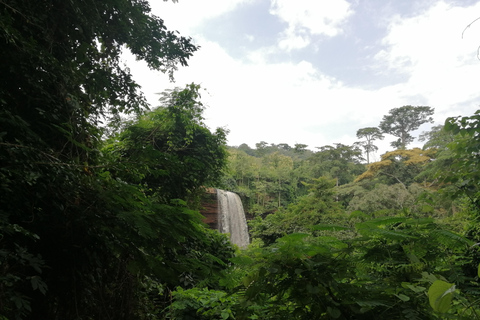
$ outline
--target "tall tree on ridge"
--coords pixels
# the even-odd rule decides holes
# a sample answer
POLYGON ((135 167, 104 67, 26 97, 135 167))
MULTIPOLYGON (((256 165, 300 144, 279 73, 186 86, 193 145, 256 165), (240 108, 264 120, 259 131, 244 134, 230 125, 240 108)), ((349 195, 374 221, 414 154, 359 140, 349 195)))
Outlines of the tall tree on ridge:
POLYGON ((369 164, 369 154, 378 150, 378 147, 373 144, 373 141, 378 139, 383 141, 384 137, 378 127, 365 127, 367 128, 362 128, 357 131, 356 135, 358 139, 364 138, 365 140, 360 143, 365 150, 367 157, 367 164, 369 164))
POLYGON ((385 133, 398 137, 398 140, 391 142, 391 146, 400 149, 405 149, 408 144, 414 141, 414 137, 409 133, 415 130, 425 123, 433 123, 433 119, 432 116, 435 109, 427 106, 414 106, 408 105, 402 107, 391 109, 388 115, 385 115, 380 123, 379 128, 385 133))

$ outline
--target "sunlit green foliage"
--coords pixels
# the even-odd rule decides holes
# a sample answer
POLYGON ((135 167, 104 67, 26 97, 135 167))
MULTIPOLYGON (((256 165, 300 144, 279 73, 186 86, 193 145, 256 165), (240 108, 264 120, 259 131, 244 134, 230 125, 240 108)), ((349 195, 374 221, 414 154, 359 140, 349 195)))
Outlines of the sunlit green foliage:
POLYGON ((258 237, 266 244, 270 244, 279 238, 290 233, 311 231, 312 226, 321 223, 331 223, 337 220, 342 211, 339 203, 335 201, 334 194, 334 188, 336 181, 324 178, 314 179, 312 184, 306 184, 310 193, 299 198, 297 202, 291 204, 286 209, 277 211, 273 214, 267 215, 264 219, 258 217, 249 223, 251 233, 254 237, 258 237))
POLYGON ((435 156, 435 150, 431 149, 423 150, 419 148, 414 148, 410 150, 401 149, 387 152, 381 156, 381 161, 375 162, 368 165, 368 170, 357 177, 355 181, 360 181, 364 179, 371 179, 380 176, 381 180, 390 185, 398 183, 404 186, 405 188, 410 184, 415 181, 415 179, 421 172, 423 168, 422 167, 430 161, 435 156))
POLYGON ((223 129, 219 128, 213 133, 204 125, 202 115, 203 107, 199 99, 199 86, 193 84, 182 90, 178 89, 168 93, 167 99, 162 100, 163 105, 153 111, 143 115, 129 125, 117 136, 112 137, 104 149, 109 161, 113 164, 112 169, 116 177, 128 182, 141 184, 147 194, 154 194, 163 202, 167 202, 171 199, 190 199, 199 192, 201 187, 210 186, 218 184, 222 176, 222 169, 226 164, 227 154, 225 145, 226 133, 223 129))
POLYGON ((306 189, 302 183, 311 179, 311 170, 305 160, 311 152, 306 150, 298 150, 286 144, 270 145, 263 141, 257 144, 258 149, 251 149, 245 145, 235 148, 229 148, 229 157, 228 174, 224 183, 228 187, 241 195, 244 200, 244 205, 248 211, 257 214, 262 214, 273 211, 286 206, 302 195, 306 194, 306 189))
POLYGON ((337 143, 332 146, 328 145, 319 147, 319 151, 312 155, 308 160, 312 167, 313 177, 318 178, 323 176, 336 180, 336 185, 342 185, 353 181, 357 175, 361 174, 364 170, 364 165, 360 163, 363 159, 362 152, 357 145, 350 146, 339 143, 337 143))

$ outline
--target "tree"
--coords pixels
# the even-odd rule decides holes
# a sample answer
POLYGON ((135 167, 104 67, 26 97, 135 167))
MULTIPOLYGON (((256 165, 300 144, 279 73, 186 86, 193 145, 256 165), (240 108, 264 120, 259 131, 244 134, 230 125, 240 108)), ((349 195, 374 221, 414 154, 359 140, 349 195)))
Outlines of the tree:
POLYGON ((255 150, 249 147, 247 144, 243 143, 239 146, 238 145, 238 150, 244 151, 247 154, 251 156, 255 156, 255 150))
POLYGON ((385 133, 398 137, 398 141, 391 142, 391 146, 400 149, 405 149, 408 144, 414 141, 414 137, 410 135, 410 132, 415 130, 425 123, 433 123, 433 119, 431 116, 434 112, 434 108, 426 106, 412 106, 409 105, 392 109, 389 111, 389 115, 385 115, 380 123, 379 128, 385 133))
POLYGON ((109 162, 118 164, 110 169, 125 181, 132 183, 141 183, 147 190, 151 190, 167 204, 172 199, 179 199, 195 201, 195 197, 202 188, 218 185, 222 175, 222 169, 227 166, 226 133, 224 129, 218 127, 213 133, 204 125, 202 116, 203 106, 200 101, 199 86, 191 83, 184 89, 177 89, 167 92, 160 107, 139 117, 135 122, 127 126, 123 132, 109 140, 110 144, 103 149, 103 153, 108 153, 114 158, 109 162))
POLYGON ((369 164, 369 157, 370 153, 376 152, 379 148, 373 144, 373 140, 374 141, 378 139, 383 141, 384 137, 381 132, 379 128, 375 127, 367 127, 365 128, 359 129, 356 134, 357 138, 361 139, 365 139, 365 140, 361 142, 361 144, 365 150, 367 157, 367 164, 369 164))
MULTIPOLYGON (((172 74, 178 65, 187 65, 187 59, 198 49, 189 39, 167 30, 162 20, 151 14, 148 2, 143 0, 81 1, 21 1, 6 0, 0 2, 0 180, 0 318, 19 319, 28 317, 38 319, 110 318, 121 319, 141 318, 142 301, 147 295, 145 280, 161 273, 180 284, 179 273, 164 266, 158 259, 165 259, 171 266, 179 263, 173 250, 193 257, 192 247, 203 248, 208 241, 200 226, 199 217, 182 205, 161 205, 148 196, 148 191, 132 183, 112 178, 113 172, 107 171, 101 152, 103 131, 100 121, 118 122, 122 113, 142 113, 148 106, 137 84, 121 60, 121 50, 129 50, 152 69, 172 74), (170 249, 171 256, 162 255, 170 249)), ((198 265, 186 268, 193 271, 198 265)), ((222 243, 218 238, 211 243, 222 243)))
MULTIPOLYGON (((235 185, 237 188, 242 190, 242 192, 249 191, 251 182, 258 177, 258 171, 260 166, 259 159, 253 156, 248 154, 244 151, 240 149, 231 148, 227 151, 229 152, 228 166, 229 172, 233 177, 235 181, 235 185)), ((239 190, 235 190, 238 192, 239 190)))
POLYGON ((454 196, 459 197, 464 196, 468 197, 474 209, 477 220, 480 215, 480 175, 478 169, 480 165, 480 159, 479 155, 480 145, 478 137, 480 130, 480 110, 478 110, 471 116, 448 118, 445 123, 445 130, 454 136, 454 141, 446 145, 451 152, 447 170, 438 171, 438 177, 442 182, 456 185, 454 196))
POLYGON ((422 170, 423 166, 430 162, 435 154, 435 150, 432 149, 424 150, 418 148, 414 148, 409 150, 400 149, 383 154, 380 161, 370 164, 365 172, 356 178, 355 181, 356 182, 366 179, 371 179, 382 175, 388 185, 399 183, 406 189, 413 182, 415 178, 422 170))
POLYGON ((281 143, 277 145, 279 149, 285 150, 288 151, 292 149, 292 147, 286 143, 281 143))
POLYGON ((435 160, 428 163, 418 177, 430 182, 430 185, 444 188, 452 187, 442 183, 442 181, 438 179, 440 175, 451 171, 452 163, 456 161, 453 151, 456 148, 451 148, 450 145, 454 143, 457 138, 451 130, 446 130, 444 125, 438 125, 432 127, 430 131, 422 133, 419 138, 420 141, 426 141, 423 147, 424 150, 430 150, 431 152, 435 152, 435 160))
POLYGON ((335 201, 335 188, 336 181, 332 179, 328 179, 323 176, 317 179, 313 179, 312 183, 304 183, 310 192, 306 195, 301 197, 295 202, 290 204, 287 208, 268 215, 263 220, 259 217, 249 223, 251 233, 253 237, 259 238, 266 244, 270 244, 283 235, 298 232, 306 232, 310 230, 313 225, 330 220, 341 212, 341 208, 339 203, 335 201))
POLYGON ((446 131, 444 125, 437 125, 432 127, 429 131, 423 132, 420 135, 418 139, 420 141, 426 141, 422 149, 434 148, 438 149, 442 149, 446 148, 447 144, 448 144, 454 141, 454 135, 450 132, 446 131))
POLYGON ((295 152, 300 153, 302 153, 306 151, 308 146, 309 145, 297 143, 294 146, 294 148, 295 152))
POLYGON ((335 143, 334 146, 326 145, 327 146, 318 147, 319 151, 312 155, 308 160, 312 164, 313 176, 317 178, 323 176, 336 179, 337 185, 341 185, 353 181, 354 177, 364 171, 364 165, 360 163, 363 159, 362 156, 362 152, 359 147, 354 145, 350 146, 339 143, 335 143))
POLYGON ((269 151, 270 148, 267 142, 263 141, 260 142, 255 144, 256 150, 256 152, 257 156, 262 157, 266 155, 269 151))
POLYGON ((358 210, 370 215, 378 214, 378 211, 388 212, 391 215, 399 212, 405 208, 411 208, 415 200, 414 195, 402 185, 399 183, 391 185, 387 185, 379 183, 378 182, 372 190, 358 190, 349 203, 348 210, 350 212, 358 210))
POLYGON ((277 208, 281 207, 282 203, 282 193, 286 191, 284 189, 284 185, 290 183, 290 175, 293 170, 293 162, 292 158, 283 155, 278 152, 274 152, 262 158, 262 164, 266 174, 268 178, 272 180, 275 184, 275 193, 277 196, 277 208))

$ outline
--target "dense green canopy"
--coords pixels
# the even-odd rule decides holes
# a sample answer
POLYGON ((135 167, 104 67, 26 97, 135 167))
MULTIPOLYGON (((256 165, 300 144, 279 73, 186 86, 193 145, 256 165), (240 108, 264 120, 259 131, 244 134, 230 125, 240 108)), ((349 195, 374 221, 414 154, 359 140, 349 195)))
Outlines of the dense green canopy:
POLYGON ((152 303, 177 285, 191 286, 210 277, 223 267, 232 250, 225 237, 205 228, 198 213, 189 209, 184 201, 192 199, 192 193, 201 186, 217 181, 225 159, 225 131, 211 133, 202 122, 198 88, 194 85, 165 94, 169 99, 162 108, 142 116, 148 107, 142 94, 120 57, 122 50, 129 50, 139 59, 146 61, 150 68, 173 74, 177 65, 186 65, 188 59, 197 49, 189 39, 167 30, 161 19, 150 14, 149 2, 140 0, 84 1, 22 1, 9 0, 0 2, 0 187, 0 318, 65 319, 139 319, 153 312, 152 303), (132 123, 122 124, 124 133, 112 135, 107 145, 102 139, 108 124, 119 128, 120 114, 135 113, 140 117, 132 123), (156 142, 151 149, 138 151, 152 142, 152 137, 156 142), (198 175, 184 174, 195 168, 198 175), (146 160, 146 151, 155 157, 146 160), (151 163, 161 157, 163 162, 151 163))
MULTIPOLYGON (((154 70, 160 70, 172 77, 177 65, 186 66, 189 57, 198 49, 190 39, 168 30, 161 19, 151 15, 148 1, 136 0, 78 1, 40 0, 36 1, 0 0, 0 241, 0 319, 407 319, 480 319, 479 249, 479 148, 480 115, 452 118, 425 135, 429 139, 423 149, 405 149, 414 137, 409 133, 430 120, 433 108, 406 106, 390 110, 380 125, 381 130, 399 138, 391 145, 399 149, 385 153, 379 161, 365 165, 358 142, 352 145, 337 143, 309 151, 306 144, 270 144, 261 140, 254 150, 246 145, 226 148, 226 129, 209 129, 204 122, 199 86, 194 84, 164 92, 157 107, 147 105, 139 87, 121 60, 121 51, 128 50, 154 70), (221 187, 240 193, 251 220, 250 227, 253 242, 245 251, 232 247, 226 236, 206 227, 199 212, 205 187, 221 187)), ((367 155, 376 150, 372 140, 383 138, 377 127, 357 130, 367 155)))

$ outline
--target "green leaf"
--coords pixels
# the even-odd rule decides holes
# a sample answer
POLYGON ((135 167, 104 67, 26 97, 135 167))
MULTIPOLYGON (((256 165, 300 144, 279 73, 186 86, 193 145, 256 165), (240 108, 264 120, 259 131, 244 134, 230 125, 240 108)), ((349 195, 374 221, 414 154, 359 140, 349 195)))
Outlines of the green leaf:
POLYGON ((398 294, 394 295, 403 301, 406 302, 410 300, 410 297, 407 296, 403 294, 399 294, 397 295, 398 294))
POLYGON ((320 224, 312 226, 312 231, 318 230, 327 231, 335 231, 348 230, 351 228, 345 226, 329 224, 320 224))
POLYGON ((329 314, 333 319, 337 319, 340 318, 341 314, 341 311, 339 309, 335 308, 327 307, 327 311, 329 314))
POLYGON ((428 295, 430 304, 433 309, 438 312, 443 313, 447 312, 449 310, 453 297, 453 293, 455 290, 455 285, 446 282, 441 280, 436 280, 431 286, 428 291, 428 295))
POLYGON ((30 280, 31 280, 31 284, 33 289, 36 290, 38 289, 43 295, 45 295, 48 287, 47 286, 43 280, 38 276, 32 276, 30 280))
POLYGON ((372 226, 380 226, 406 222, 406 221, 410 219, 403 217, 382 217, 374 219, 361 223, 357 223, 356 226, 358 228, 368 227, 369 228, 372 226))
POLYGON ((403 288, 407 288, 417 293, 418 293, 422 292, 426 290, 426 288, 421 286, 417 286, 413 285, 408 282, 402 282, 402 286, 403 288))
POLYGON ((439 243, 447 245, 451 247, 452 246, 463 246, 461 245, 471 246, 472 242, 468 239, 447 230, 433 230, 432 229, 431 234, 439 243))
POLYGON ((278 239, 278 242, 282 242, 287 243, 299 241, 304 239, 305 238, 310 236, 310 234, 302 233, 294 233, 290 234, 278 239))

